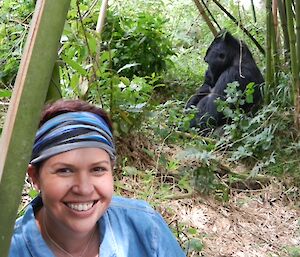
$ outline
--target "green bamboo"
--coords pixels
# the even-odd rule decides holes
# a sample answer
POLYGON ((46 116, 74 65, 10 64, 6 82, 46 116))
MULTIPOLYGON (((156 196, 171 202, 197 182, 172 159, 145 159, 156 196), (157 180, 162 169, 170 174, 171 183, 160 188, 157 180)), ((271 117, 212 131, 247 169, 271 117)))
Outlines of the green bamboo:
POLYGON ((276 5, 272 5, 272 10, 271 29, 271 41, 272 47, 271 45, 273 55, 272 58, 273 65, 272 66, 273 83, 274 85, 278 85, 278 75, 280 64, 280 60, 278 50, 277 35, 278 31, 277 10, 276 5))
POLYGON ((46 102, 52 102, 61 98, 62 98, 61 87, 60 83, 59 64, 57 60, 54 65, 53 71, 49 86, 46 98, 46 102))
POLYGON ((289 54, 290 50, 289 45, 289 39, 287 26, 287 22, 285 6, 285 0, 278 0, 278 7, 280 19, 281 26, 283 34, 284 48, 284 54, 286 63, 288 62, 289 58, 289 54))
POLYGON ((297 60, 296 49, 295 45, 296 41, 294 26, 294 22, 293 18, 294 16, 292 8, 292 0, 286 0, 286 7, 287 21, 289 38, 290 48, 291 69, 292 75, 292 90, 294 98, 294 100, 297 95, 296 89, 297 71, 297 60))
POLYGON ((30 156, 35 133, 38 123, 41 110, 45 100, 55 61, 57 57, 57 53, 59 41, 64 25, 68 9, 70 4, 70 0, 38 0, 27 40, 19 69, 2 135, 0 150, 0 228, 0 247, 1 257, 8 256, 11 238, 23 187, 25 174, 30 156))
POLYGON ((272 12, 272 0, 267 0, 266 3, 266 68, 265 81, 264 96, 264 100, 266 104, 269 103, 269 89, 272 84, 273 84, 272 61, 272 48, 271 50, 272 42, 272 17, 273 19, 272 12))
POLYGON ((299 131, 300 127, 300 82, 300 1, 298 1, 300 0, 296 1, 296 9, 295 7, 296 15, 296 40, 297 50, 296 48, 297 54, 297 61, 298 61, 296 69, 296 86, 295 105, 295 124, 299 131))

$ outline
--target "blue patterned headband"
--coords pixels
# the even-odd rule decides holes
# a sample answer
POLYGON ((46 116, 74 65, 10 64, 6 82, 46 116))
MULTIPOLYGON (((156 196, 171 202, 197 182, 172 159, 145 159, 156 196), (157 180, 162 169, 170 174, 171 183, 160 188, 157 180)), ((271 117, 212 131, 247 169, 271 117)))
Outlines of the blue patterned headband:
POLYGON ((69 112, 57 116, 49 120, 40 127, 36 134, 30 164, 36 164, 60 153, 80 148, 99 148, 105 150, 109 155, 112 160, 115 160, 115 148, 112 134, 105 120, 101 117, 93 113, 87 112, 69 112))

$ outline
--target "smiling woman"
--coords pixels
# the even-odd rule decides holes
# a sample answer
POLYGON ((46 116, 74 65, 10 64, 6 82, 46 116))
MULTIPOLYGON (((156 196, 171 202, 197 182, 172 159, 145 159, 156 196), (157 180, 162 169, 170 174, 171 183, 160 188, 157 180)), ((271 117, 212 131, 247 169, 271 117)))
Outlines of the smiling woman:
POLYGON ((103 110, 79 100, 61 100, 46 107, 43 113, 33 148, 31 161, 28 167, 28 173, 36 189, 40 191, 39 196, 32 201, 24 215, 16 221, 15 229, 10 249, 10 257, 22 256, 27 257, 31 256, 56 257, 64 256, 75 257, 111 257, 148 257, 152 256, 165 257, 184 257, 185 255, 162 217, 143 201, 136 200, 113 196, 113 169, 116 156, 112 133, 112 128, 109 118, 103 110))

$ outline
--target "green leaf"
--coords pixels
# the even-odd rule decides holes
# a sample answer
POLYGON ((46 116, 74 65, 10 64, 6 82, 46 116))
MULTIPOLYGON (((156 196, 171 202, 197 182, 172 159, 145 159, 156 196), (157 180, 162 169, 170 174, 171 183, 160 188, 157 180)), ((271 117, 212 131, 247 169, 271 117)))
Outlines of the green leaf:
POLYGON ((122 168, 123 173, 127 175, 137 175, 139 172, 135 167, 131 166, 126 166, 122 168))
POLYGON ((70 84, 71 88, 76 92, 78 91, 79 77, 79 75, 78 74, 74 74, 71 79, 70 84))
POLYGON ((202 242, 201 241, 201 240, 193 238, 194 239, 192 239, 187 243, 189 247, 189 252, 195 251, 199 252, 202 251, 204 246, 202 242))
POLYGON ((127 86, 131 85, 130 84, 130 80, 126 77, 120 77, 120 80, 127 86))
POLYGON ((0 98, 11 97, 12 93, 12 91, 11 90, 1 89, 0 90, 0 98))
POLYGON ((89 47, 91 51, 91 53, 95 54, 97 51, 97 41, 95 37, 91 36, 89 36, 88 39, 89 47))
POLYGON ((79 64, 73 60, 68 57, 64 55, 62 55, 62 58, 69 66, 82 75, 85 76, 87 75, 87 71, 79 64))
POLYGON ((110 56, 110 53, 107 51, 106 51, 102 53, 100 58, 101 62, 103 62, 107 60, 109 60, 110 56))
POLYGON ((32 199, 36 197, 39 193, 37 190, 33 189, 31 189, 28 193, 28 194, 32 199))
POLYGON ((193 235, 197 234, 197 229, 193 228, 189 228, 188 231, 189 233, 193 235))

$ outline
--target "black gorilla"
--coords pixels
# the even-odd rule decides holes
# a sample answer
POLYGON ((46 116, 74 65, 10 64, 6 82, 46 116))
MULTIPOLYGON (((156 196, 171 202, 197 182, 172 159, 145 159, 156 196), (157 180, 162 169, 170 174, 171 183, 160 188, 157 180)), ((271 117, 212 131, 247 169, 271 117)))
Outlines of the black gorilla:
POLYGON ((203 84, 197 91, 188 101, 186 105, 186 108, 190 108, 192 106, 197 106, 198 103, 201 99, 209 94, 214 86, 213 76, 211 70, 208 68, 205 74, 204 82, 203 84))
POLYGON ((208 63, 208 69, 205 76, 205 82, 191 98, 188 102, 186 107, 188 108, 193 105, 197 107, 198 111, 190 125, 192 127, 198 127, 202 130, 223 125, 226 121, 222 112, 218 112, 215 101, 218 97, 222 100, 226 99, 224 91, 229 83, 236 81, 239 83, 239 88, 243 93, 249 83, 254 82, 255 84, 253 96, 253 103, 245 103, 241 108, 247 113, 254 113, 260 105, 262 99, 261 92, 261 87, 264 81, 264 79, 255 62, 251 53, 245 43, 235 38, 227 31, 223 31, 218 34, 207 50, 204 60, 208 63))

